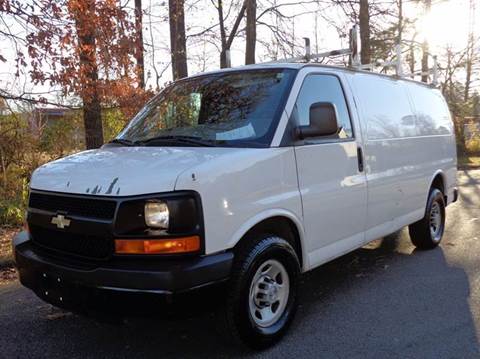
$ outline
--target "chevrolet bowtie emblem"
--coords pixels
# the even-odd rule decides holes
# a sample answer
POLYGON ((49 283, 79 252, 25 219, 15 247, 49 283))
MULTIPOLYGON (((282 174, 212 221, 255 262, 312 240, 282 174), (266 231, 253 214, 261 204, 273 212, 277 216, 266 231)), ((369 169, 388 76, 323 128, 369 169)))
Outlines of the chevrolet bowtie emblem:
POLYGON ((65 218, 65 216, 59 214, 51 219, 51 223, 56 225, 57 227, 58 228, 63 229, 69 226, 71 221, 70 219, 65 218))

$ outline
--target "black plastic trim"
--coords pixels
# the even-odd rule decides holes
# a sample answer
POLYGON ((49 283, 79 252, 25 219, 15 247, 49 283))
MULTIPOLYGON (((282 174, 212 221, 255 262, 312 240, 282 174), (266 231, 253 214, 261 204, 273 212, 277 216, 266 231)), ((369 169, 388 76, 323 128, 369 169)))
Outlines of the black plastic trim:
POLYGON ((171 294, 184 292, 228 280, 233 260, 233 253, 229 251, 211 255, 198 256, 193 258, 181 258, 155 262, 147 261, 124 261, 118 260, 114 262, 92 263, 88 266, 78 266, 46 256, 37 250, 30 239, 28 233, 24 231, 15 236, 12 244, 15 257, 16 266, 19 272, 21 284, 37 292, 42 290, 41 277, 52 277, 66 283, 82 288, 93 288, 97 290, 124 291, 143 293, 171 294))
MULTIPOLYGON (((205 253, 205 235, 203 210, 201 198, 199 192, 188 190, 153 193, 148 194, 125 196, 85 195, 31 189, 31 193, 39 193, 47 195, 80 198, 87 198, 114 201, 117 203, 114 216, 111 221, 100 220, 95 218, 91 218, 66 214, 71 219, 80 224, 85 233, 103 235, 113 240, 114 238, 125 239, 164 239, 175 238, 186 236, 199 235, 201 242, 201 246, 199 251, 185 254, 171 254, 145 255, 122 255, 113 253, 108 259, 115 257, 125 257, 132 258, 136 257, 147 258, 169 258, 198 256, 205 253), (153 235, 142 233, 126 235, 116 232, 116 225, 120 208, 123 203, 130 201, 157 199, 178 199, 183 197, 193 198, 196 204, 198 225, 194 231, 179 233, 160 232, 153 235)), ((57 212, 52 212, 28 207, 27 223, 33 220, 37 223, 42 223, 44 227, 48 228, 49 223, 46 223, 46 219, 57 214, 57 212)), ((50 250, 60 253, 66 256, 77 257, 85 259, 86 257, 77 255, 73 253, 52 249, 50 250)))

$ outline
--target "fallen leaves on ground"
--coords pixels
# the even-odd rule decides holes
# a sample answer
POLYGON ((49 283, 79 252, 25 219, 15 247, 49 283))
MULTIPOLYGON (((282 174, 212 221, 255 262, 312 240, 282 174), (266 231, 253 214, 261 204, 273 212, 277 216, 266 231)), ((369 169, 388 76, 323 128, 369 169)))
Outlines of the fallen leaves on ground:
POLYGON ((14 280, 17 279, 17 274, 16 270, 12 267, 8 267, 6 268, 0 269, 0 285, 14 280))
POLYGON ((64 311, 60 309, 55 309, 55 311, 54 312, 47 315, 46 318, 49 320, 55 320, 64 318, 72 315, 72 313, 70 312, 64 311))
POLYGON ((11 241, 13 236, 21 230, 17 227, 0 227, 0 267, 2 267, 2 263, 8 262, 13 260, 11 249, 11 241))
POLYGON ((0 227, 0 284, 2 284, 16 279, 17 275, 16 271, 13 267, 13 256, 11 252, 11 243, 12 237, 21 229, 17 227, 0 227))

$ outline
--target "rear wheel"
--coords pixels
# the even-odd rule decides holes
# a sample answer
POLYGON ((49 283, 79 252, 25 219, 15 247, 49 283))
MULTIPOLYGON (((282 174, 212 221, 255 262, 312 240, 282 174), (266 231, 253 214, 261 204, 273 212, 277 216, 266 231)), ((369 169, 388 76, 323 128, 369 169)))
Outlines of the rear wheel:
POLYGON ((244 242, 249 243, 238 250, 232 274, 227 299, 221 314, 224 331, 231 339, 256 349, 266 348, 280 339, 285 333, 293 318, 297 305, 297 287, 300 270, 300 266, 297 255, 291 245, 285 240, 276 236, 260 235, 256 238, 249 238, 244 242))
POLYGON ((445 224, 445 202, 443 194, 439 189, 433 188, 430 192, 426 207, 425 216, 419 221, 409 226, 409 232, 412 243, 418 248, 423 249, 431 249, 436 247, 441 241, 443 236, 445 224))

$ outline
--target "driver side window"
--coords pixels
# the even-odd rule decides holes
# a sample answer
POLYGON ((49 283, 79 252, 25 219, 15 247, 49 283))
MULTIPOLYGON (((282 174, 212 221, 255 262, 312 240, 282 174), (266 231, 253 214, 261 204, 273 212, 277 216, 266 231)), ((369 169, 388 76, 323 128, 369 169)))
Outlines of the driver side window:
POLYGON ((337 110, 338 122, 341 129, 337 136, 340 139, 347 139, 353 137, 353 132, 347 105, 339 79, 336 76, 320 74, 322 75, 313 74, 306 77, 303 83, 295 105, 294 114, 296 118, 296 125, 309 125, 309 111, 312 104, 319 102, 330 102, 334 104, 337 110))

